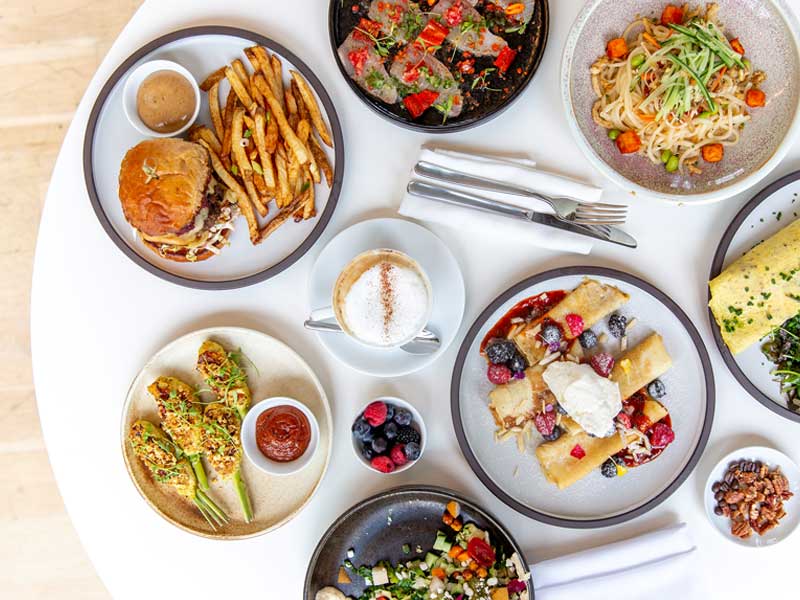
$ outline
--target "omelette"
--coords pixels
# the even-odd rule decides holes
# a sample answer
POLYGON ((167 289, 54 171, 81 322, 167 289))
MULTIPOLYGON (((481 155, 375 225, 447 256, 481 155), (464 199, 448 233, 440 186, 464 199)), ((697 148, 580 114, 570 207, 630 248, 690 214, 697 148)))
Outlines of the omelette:
POLYGON ((724 341, 733 354, 738 354, 759 341, 787 320, 800 313, 800 218, 771 237, 753 248, 726 268, 723 272, 710 282, 711 298, 709 306, 719 327, 724 341))

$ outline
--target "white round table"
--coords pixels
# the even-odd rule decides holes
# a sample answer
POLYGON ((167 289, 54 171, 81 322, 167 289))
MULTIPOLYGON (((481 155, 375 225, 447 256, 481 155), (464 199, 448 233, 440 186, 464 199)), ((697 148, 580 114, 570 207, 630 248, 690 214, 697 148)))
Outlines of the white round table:
MULTIPOLYGON (((551 31, 544 62, 523 97, 499 118, 471 131, 434 138, 402 130, 379 118, 356 98, 336 68, 328 40, 326 0, 296 0, 284 2, 174 0, 170 2, 146 1, 119 37, 93 79, 71 125, 55 167, 40 228, 33 280, 31 329, 36 396, 50 459, 66 507, 97 571, 114 598, 140 598, 145 591, 158 597, 221 597, 300 598, 307 562, 321 534, 345 508, 382 489, 413 482, 450 486, 474 497, 498 516, 516 536, 533 562, 624 538, 680 520, 687 522, 700 550, 698 570, 715 580, 713 598, 767 597, 793 588, 793 566, 800 551, 800 534, 779 545, 754 551, 724 541, 706 520, 701 497, 704 480, 715 462, 737 446, 772 445, 800 459, 798 427, 760 406, 732 379, 714 345, 706 311, 707 277, 713 252, 727 224, 752 192, 715 205, 692 208, 633 197, 629 229, 641 242, 637 251, 599 243, 590 257, 563 255, 507 244, 501 239, 467 237, 447 228, 431 227, 452 248, 463 269, 467 292, 466 318, 455 344, 435 363, 421 372, 396 380, 380 380, 353 372, 325 353, 313 334, 305 330, 307 276, 323 244, 346 226, 374 216, 394 216, 420 145, 429 140, 490 152, 528 153, 542 166, 605 186, 607 201, 624 194, 591 169, 570 136, 559 96, 558 79, 562 46, 581 0, 551 0, 551 31), (584 531, 554 528, 523 517, 494 498, 470 471, 458 448, 449 414, 449 379, 457 348, 470 322, 499 292, 528 275, 550 268, 578 264, 613 266, 649 280, 677 301, 697 324, 711 355, 717 382, 717 409, 710 442, 695 472, 671 498, 648 515, 614 528, 584 531), (227 24, 259 31, 295 51, 318 75, 334 100, 344 129, 347 166, 340 204, 321 241, 291 269, 267 282, 243 290, 206 292, 174 286, 139 269, 113 245, 94 216, 84 186, 80 154, 89 110, 103 82, 125 57, 149 40, 174 29, 201 24, 227 24), (155 350, 183 333, 213 325, 247 326, 272 334, 295 348, 317 372, 331 399, 335 422, 332 463, 319 492, 305 512, 280 530, 248 541, 220 543, 195 537, 167 524, 142 501, 128 477, 120 451, 119 430, 122 404, 130 381, 155 350), (422 411, 430 432, 425 458, 412 469, 393 478, 367 472, 352 454, 349 427, 354 412, 369 398, 384 394, 406 397, 422 411)), ((800 145, 796 147, 763 184, 800 167, 800 145)))

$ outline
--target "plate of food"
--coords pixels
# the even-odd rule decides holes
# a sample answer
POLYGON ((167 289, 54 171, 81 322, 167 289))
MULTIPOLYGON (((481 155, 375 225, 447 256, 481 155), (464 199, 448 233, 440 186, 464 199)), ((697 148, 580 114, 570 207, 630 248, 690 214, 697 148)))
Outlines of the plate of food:
POLYGON ((217 290, 241 287, 267 279, 291 266, 314 244, 328 223, 338 200, 344 164, 341 128, 332 101, 313 72, 294 53, 259 34, 236 28, 213 26, 180 30, 154 40, 135 52, 118 67, 103 87, 90 114, 84 142, 84 171, 87 191, 99 221, 114 243, 136 264, 165 280, 191 287, 217 290))
POLYGON ((121 426, 121 441, 124 460, 133 484, 150 506, 169 523, 194 534, 215 539, 240 539, 268 533, 289 521, 306 506, 321 482, 330 459, 332 419, 327 397, 315 374, 299 355, 279 340, 253 330, 231 327, 218 327, 196 331, 175 340, 157 352, 134 378, 125 401, 121 426))
POLYGON ((567 40, 562 64, 562 96, 574 136, 592 164, 623 189, 673 201, 709 202, 729 197, 754 185, 782 160, 800 128, 800 52, 798 48, 800 25, 784 0, 726 0, 680 4, 657 0, 591 0, 580 13, 567 40))
POLYGON ((757 194, 739 212, 726 231, 715 254, 710 273, 709 296, 709 310, 714 338, 728 368, 741 385, 757 400, 772 411, 796 422, 800 422, 800 258, 800 172, 795 172, 775 181, 757 194))
POLYGON ((403 127, 434 133, 462 130, 486 121, 503 111, 518 97, 533 77, 543 56, 549 30, 549 9, 547 0, 439 0, 435 2, 400 0, 331 0, 329 12, 330 40, 339 69, 357 96, 380 115, 403 127))
POLYGON ((525 515, 550 524, 579 528, 601 527, 623 522, 653 509, 677 489, 693 470, 708 440, 714 412, 714 381, 707 352, 694 325, 680 308, 658 289, 638 278, 616 270, 593 267, 572 267, 536 274, 505 291, 482 312, 469 331, 459 351, 451 381, 451 408, 456 434, 465 457, 481 481, 501 500, 525 515))
POLYGON ((304 585, 304 600, 344 600, 348 598, 377 599, 382 598, 484 598, 494 600, 527 600, 533 597, 533 585, 525 557, 511 534, 490 514, 469 500, 449 490, 428 486, 406 486, 389 490, 362 501, 342 514, 321 538, 311 558, 304 585))

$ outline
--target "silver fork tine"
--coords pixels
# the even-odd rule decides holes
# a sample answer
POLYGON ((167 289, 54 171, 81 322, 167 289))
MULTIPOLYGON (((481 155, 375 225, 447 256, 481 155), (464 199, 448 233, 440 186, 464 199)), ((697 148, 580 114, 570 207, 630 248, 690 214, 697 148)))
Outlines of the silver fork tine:
POLYGON ((581 219, 577 218, 569 222, 581 225, 624 225, 626 221, 622 220, 616 220, 594 219, 581 219))
POLYGON ((576 213, 593 214, 626 214, 627 212, 626 210, 598 209, 593 209, 582 207, 576 209, 576 213))
POLYGON ((617 208, 628 209, 627 205, 614 204, 594 202, 592 203, 579 203, 579 207, 591 207, 612 208, 617 208))

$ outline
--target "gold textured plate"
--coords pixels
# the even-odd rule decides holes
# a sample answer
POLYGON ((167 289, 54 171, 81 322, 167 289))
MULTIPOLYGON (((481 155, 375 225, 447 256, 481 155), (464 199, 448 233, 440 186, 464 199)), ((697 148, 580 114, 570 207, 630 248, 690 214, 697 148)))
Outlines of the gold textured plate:
POLYGON ((155 511, 172 524, 194 534, 215 539, 240 539, 264 534, 286 524, 307 505, 321 482, 328 465, 331 448, 332 417, 325 392, 313 371, 297 353, 279 340, 258 331, 233 327, 219 327, 195 331, 170 343, 155 354, 135 377, 130 387, 122 413, 121 438, 123 456, 132 481, 141 495, 155 511), (172 375, 198 387, 203 379, 194 369, 198 348, 205 339, 213 339, 229 350, 239 349, 253 364, 243 360, 242 366, 246 369, 254 403, 275 396, 292 397, 305 404, 314 414, 319 423, 320 437, 316 453, 306 468, 292 475, 278 477, 265 474, 243 457, 242 467, 255 517, 250 524, 244 522, 233 484, 219 479, 205 459, 204 464, 209 477, 210 489, 208 493, 230 518, 229 524, 214 531, 203 518, 193 505, 165 486, 155 482, 131 449, 127 441, 127 433, 131 423, 137 419, 144 418, 159 423, 155 402, 146 387, 160 375, 172 375))

